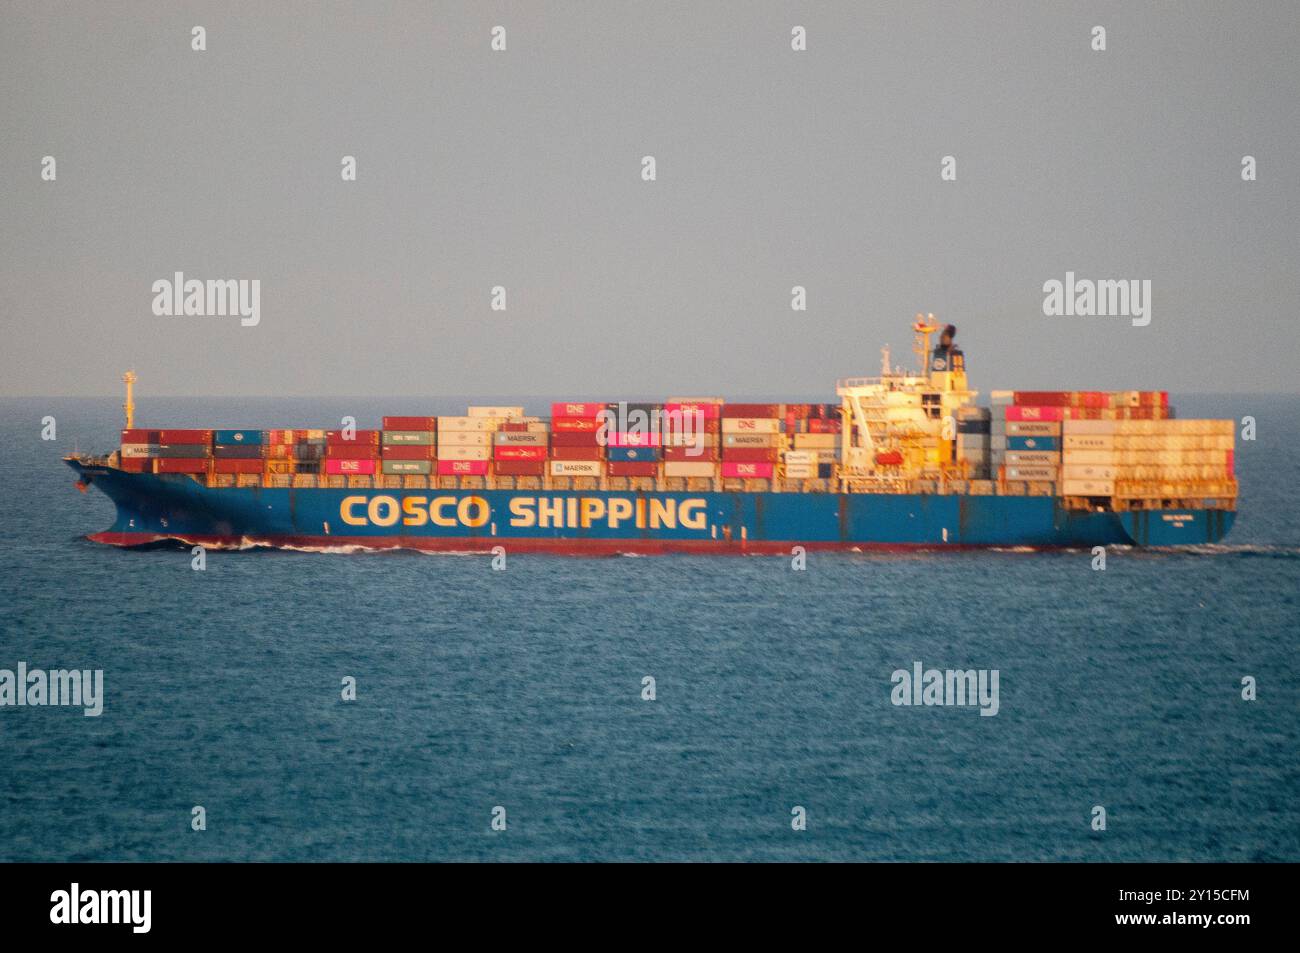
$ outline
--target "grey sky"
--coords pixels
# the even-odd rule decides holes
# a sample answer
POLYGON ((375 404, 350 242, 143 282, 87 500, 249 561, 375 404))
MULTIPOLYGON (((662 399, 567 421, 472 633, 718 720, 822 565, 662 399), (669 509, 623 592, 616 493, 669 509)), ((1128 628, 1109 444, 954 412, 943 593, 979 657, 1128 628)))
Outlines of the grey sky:
POLYGON ((1300 5, 1293 3, 313 3, 0 3, 0 316, 0 394, 117 394, 120 371, 133 365, 147 394, 545 394, 581 396, 827 394, 837 376, 878 373, 881 343, 910 362, 909 320, 920 309, 957 324, 975 388, 1166 388, 1173 391, 1297 391, 1300 218, 1300 5), (1124 318, 1045 318, 1042 284, 1070 270, 1082 277, 1152 279, 1153 322, 1137 329, 1124 318), (260 278, 262 325, 242 329, 237 318, 153 316, 151 283, 178 270, 193 278, 260 278), (342 155, 358 157, 358 182, 340 181, 342 155), (488 49, 493 24, 507 27, 508 52, 488 49), (808 312, 790 311, 791 286, 808 288, 808 312), (641 182, 640 157, 656 156, 659 181, 641 182), (508 311, 489 310, 491 286, 507 287, 508 311), (808 28, 808 52, 790 50, 792 25, 808 28), (57 158, 57 182, 40 181, 42 155, 57 158), (1107 52, 1089 49, 1093 24, 1106 26, 1107 52), (207 52, 189 50, 193 25, 207 28, 207 52), (940 181, 940 159, 956 156, 957 182, 940 181), (1258 182, 1240 180, 1245 154, 1258 158, 1258 182))

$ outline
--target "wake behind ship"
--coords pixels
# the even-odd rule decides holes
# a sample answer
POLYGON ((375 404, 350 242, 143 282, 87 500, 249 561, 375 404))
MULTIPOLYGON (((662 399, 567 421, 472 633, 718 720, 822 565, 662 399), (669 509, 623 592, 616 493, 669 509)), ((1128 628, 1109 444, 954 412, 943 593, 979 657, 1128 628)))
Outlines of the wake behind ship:
POLYGON ((816 549, 999 547, 1185 546, 1220 542, 1236 515, 1233 421, 1178 419, 1161 391, 993 391, 987 406, 977 404, 951 324, 941 330, 919 314, 914 327, 919 370, 891 368, 886 348, 880 377, 839 380, 835 404, 730 403, 720 398, 671 398, 660 403, 559 402, 548 419, 526 415, 523 407, 470 407, 465 417, 391 416, 380 429, 136 429, 131 374, 127 374, 126 426, 118 449, 103 457, 68 456, 81 485, 99 488, 117 505, 114 525, 90 539, 122 547, 175 541, 212 547, 405 548, 435 551, 544 551, 582 554, 690 552, 789 553, 794 546, 816 549))

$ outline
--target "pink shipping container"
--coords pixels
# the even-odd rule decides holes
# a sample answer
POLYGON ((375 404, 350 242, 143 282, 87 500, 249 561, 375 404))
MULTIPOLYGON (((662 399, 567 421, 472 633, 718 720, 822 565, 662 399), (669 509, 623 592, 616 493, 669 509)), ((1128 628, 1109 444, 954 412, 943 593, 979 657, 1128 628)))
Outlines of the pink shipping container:
POLYGON ((768 462, 731 462, 723 461, 722 466, 722 476, 728 478, 771 478, 774 470, 773 464, 768 462))
POLYGON ((448 475, 457 476, 470 475, 475 476, 488 474, 488 460, 438 460, 438 475, 448 475))
POLYGON ((620 432, 609 433, 608 445, 615 447, 659 447, 661 443, 661 434, 657 432, 636 433, 620 432))
POLYGON ((1066 408, 1059 406, 1007 406, 1005 416, 1006 421, 1060 421, 1066 419, 1066 408))
POLYGON ((376 471, 376 459, 342 459, 334 458, 326 460, 326 473, 330 475, 373 475, 376 471))

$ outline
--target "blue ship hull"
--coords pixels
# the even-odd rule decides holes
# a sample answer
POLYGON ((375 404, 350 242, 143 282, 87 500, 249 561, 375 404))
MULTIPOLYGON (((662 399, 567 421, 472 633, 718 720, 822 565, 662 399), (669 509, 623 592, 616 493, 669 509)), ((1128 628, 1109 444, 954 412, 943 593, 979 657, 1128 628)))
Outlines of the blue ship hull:
POLYGON ((118 507, 114 526, 89 538, 120 546, 146 545, 171 540, 217 547, 353 547, 464 551, 511 550, 579 553, 736 552, 788 552, 796 544, 812 549, 990 547, 1190 546, 1220 542, 1229 531, 1236 513, 1221 508, 1108 512, 1065 509, 1057 497, 936 494, 722 493, 583 491, 208 487, 185 476, 137 474, 68 459, 83 481, 103 491, 118 507))

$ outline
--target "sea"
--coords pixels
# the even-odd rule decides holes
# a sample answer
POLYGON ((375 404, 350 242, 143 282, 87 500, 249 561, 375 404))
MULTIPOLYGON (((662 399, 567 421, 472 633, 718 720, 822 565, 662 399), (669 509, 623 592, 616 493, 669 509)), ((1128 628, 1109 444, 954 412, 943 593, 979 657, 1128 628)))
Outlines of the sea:
MULTIPOLYGON (((1179 416, 1253 417, 1255 440, 1237 440, 1240 516, 1225 544, 1172 553, 1113 548, 1099 571, 1090 551, 810 553, 801 572, 789 556, 509 557, 499 572, 489 556, 266 551, 210 552, 197 572, 188 548, 125 551, 83 538, 112 524, 113 506, 97 491, 77 492, 64 453, 113 449, 123 420, 118 399, 29 398, 0 400, 0 668, 103 670, 103 713, 93 718, 72 707, 0 707, 0 860, 41 861, 1300 861, 1300 396, 1174 395, 1179 416), (998 671, 998 714, 984 717, 977 706, 895 706, 894 672, 923 668, 998 671)), ((152 399, 141 399, 136 418, 148 426, 335 426, 345 413, 372 427, 383 413, 461 413, 466 399, 152 399)))

